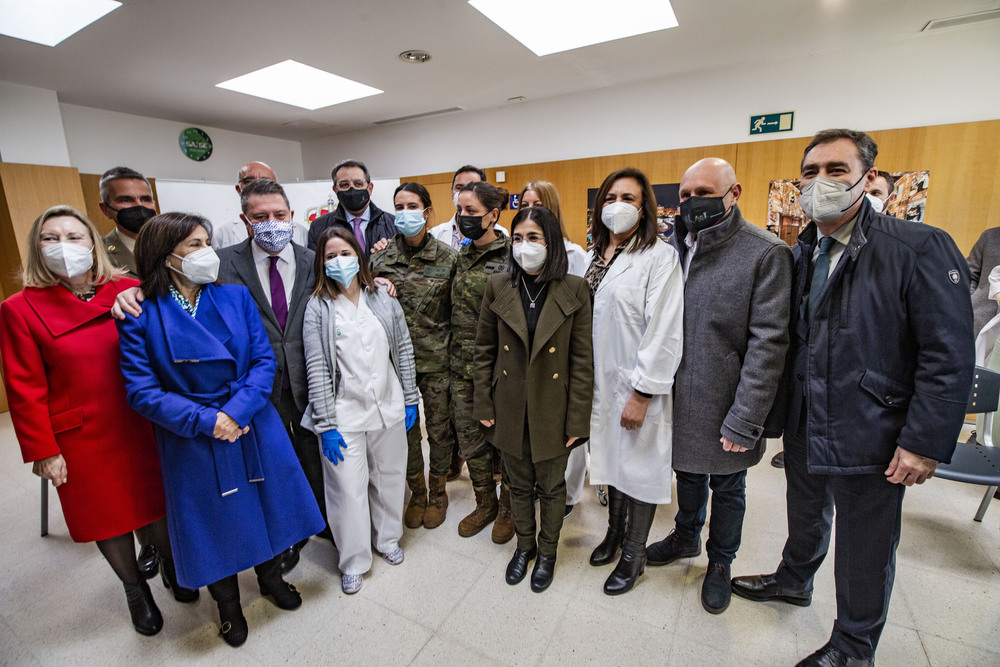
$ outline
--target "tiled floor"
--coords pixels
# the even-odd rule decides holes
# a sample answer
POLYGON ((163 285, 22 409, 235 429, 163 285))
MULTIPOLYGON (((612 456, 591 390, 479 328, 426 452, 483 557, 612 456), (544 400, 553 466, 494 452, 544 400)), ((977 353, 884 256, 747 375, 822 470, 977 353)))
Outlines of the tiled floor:
MULTIPOLYGON (((487 531, 467 540, 457 536, 456 524, 474 505, 467 475, 448 485, 451 501, 447 522, 436 530, 405 531, 406 562, 394 568, 378 558, 359 595, 343 596, 331 544, 314 540, 304 549, 302 563, 289 577, 306 599, 294 613, 281 611, 259 595, 252 572, 241 575, 244 608, 251 629, 248 642, 235 650, 219 639, 216 610, 204 589, 197 604, 177 604, 156 579, 152 588, 166 622, 158 636, 146 638, 132 631, 122 588, 93 545, 71 543, 53 491, 50 536, 38 536, 39 482, 21 462, 7 413, 0 422, 0 664, 209 664, 468 665, 791 665, 826 642, 835 613, 832 559, 821 568, 811 608, 757 603, 735 598, 726 613, 715 617, 703 611, 698 597, 706 556, 647 571, 633 592, 613 599, 600 590, 611 567, 592 568, 586 560, 603 535, 607 516, 591 488, 564 526, 554 584, 545 594, 532 594, 527 582, 512 588, 502 578, 514 545, 494 546, 487 531)), ((1000 500, 981 524, 971 521, 983 489, 934 479, 907 492, 897 580, 887 626, 877 656, 879 665, 1000 665, 1000 500)), ((775 568, 785 536, 784 478, 765 462, 750 472, 744 543, 733 569, 736 574, 768 572, 775 568)), ((671 527, 674 507, 660 506, 651 539, 660 539, 671 527)))

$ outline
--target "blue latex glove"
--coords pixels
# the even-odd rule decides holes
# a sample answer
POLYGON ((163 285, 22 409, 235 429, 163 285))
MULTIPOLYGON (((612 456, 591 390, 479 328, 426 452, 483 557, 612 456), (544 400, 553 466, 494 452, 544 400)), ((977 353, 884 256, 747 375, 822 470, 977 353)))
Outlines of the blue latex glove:
POLYGON ((404 420, 405 430, 408 431, 416 424, 418 417, 418 406, 416 405, 405 406, 405 418, 404 420))
POLYGON ((343 437, 336 428, 321 434, 322 447, 322 451, 326 458, 336 466, 339 461, 344 461, 344 456, 340 450, 348 447, 343 437))

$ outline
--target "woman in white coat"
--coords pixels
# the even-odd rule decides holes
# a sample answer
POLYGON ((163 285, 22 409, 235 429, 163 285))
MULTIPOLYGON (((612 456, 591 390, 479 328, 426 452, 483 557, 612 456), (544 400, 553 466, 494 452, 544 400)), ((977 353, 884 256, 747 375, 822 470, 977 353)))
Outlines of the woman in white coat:
POLYGON ((592 231, 594 246, 589 255, 592 260, 586 274, 594 298, 593 330, 595 381, 591 433, 591 484, 607 484, 609 497, 609 527, 605 539, 594 551, 589 562, 596 566, 612 563, 622 545, 622 557, 604 585, 605 594, 616 595, 630 591, 646 565, 645 547, 657 504, 671 500, 671 453, 672 387, 682 350, 683 310, 683 277, 675 249, 657 238, 656 201, 648 178, 636 168, 622 168, 607 176, 595 197, 592 231))

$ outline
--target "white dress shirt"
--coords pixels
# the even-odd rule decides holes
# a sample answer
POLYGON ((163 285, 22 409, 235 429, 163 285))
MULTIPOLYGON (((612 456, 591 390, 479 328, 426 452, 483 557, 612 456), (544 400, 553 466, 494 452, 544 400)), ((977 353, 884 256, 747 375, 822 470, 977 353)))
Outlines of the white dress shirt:
MULTIPOLYGON (((286 302, 289 306, 296 273, 294 250, 290 242, 278 254, 277 268, 284 287, 286 302)), ((252 254, 260 283, 267 301, 271 306, 270 273, 270 254, 262 249, 256 243, 250 242, 252 254)))

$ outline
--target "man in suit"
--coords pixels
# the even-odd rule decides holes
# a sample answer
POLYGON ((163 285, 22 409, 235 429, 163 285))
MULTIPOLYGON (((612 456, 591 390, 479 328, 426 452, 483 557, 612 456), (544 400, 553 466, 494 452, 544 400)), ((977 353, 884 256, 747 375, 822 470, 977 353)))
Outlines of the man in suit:
POLYGON ((314 251, 320 235, 326 228, 336 225, 340 226, 352 232, 367 257, 374 252, 376 244, 393 238, 397 231, 394 222, 395 214, 382 211, 371 202, 370 196, 373 190, 370 173, 364 163, 353 160, 345 160, 332 169, 333 189, 339 199, 339 205, 333 212, 319 217, 311 224, 308 236, 308 248, 314 251))
MULTIPOLYGON (((325 518, 325 500, 318 442, 314 434, 301 427, 300 422, 309 400, 302 335, 305 306, 315 286, 313 270, 314 252, 293 242, 292 212, 283 188, 271 179, 254 179, 243 188, 241 194, 242 215, 249 238, 243 242, 217 251, 220 258, 219 280, 224 283, 244 285, 248 288, 259 311, 277 361, 277 366, 271 399, 287 431, 319 507, 325 518)), ((282 570, 287 573, 298 561, 303 542, 289 548, 282 557, 282 570)))
POLYGON ((674 387, 672 467, 677 481, 675 528, 666 538, 647 547, 647 564, 657 566, 701 554, 701 538, 711 489, 712 518, 706 547, 709 562, 701 592, 702 606, 713 615, 729 607, 731 595, 730 568, 740 544, 746 504, 745 481, 748 468, 757 464, 764 454, 764 424, 774 401, 788 345, 788 326, 793 254, 785 242, 743 219, 737 203, 742 190, 731 164, 719 158, 705 158, 692 165, 680 179, 680 210, 670 242, 677 248, 684 271, 684 348, 674 387))
POLYGON ((781 601, 800 606, 810 605, 814 576, 828 551, 836 508, 836 561, 837 617, 828 643, 798 664, 808 666, 871 665, 886 620, 895 571, 895 553, 899 542, 904 489, 932 477, 939 461, 950 462, 963 421, 973 376, 974 356, 968 267, 951 238, 942 230, 877 214, 864 194, 876 177, 877 144, 864 132, 838 129, 819 131, 805 151, 801 165, 800 205, 811 222, 801 233, 793 250, 794 266, 789 350, 777 404, 785 414, 775 414, 784 434, 788 537, 776 573, 733 578, 733 593, 755 601, 781 601))
POLYGON ((115 222, 116 227, 102 238, 110 260, 115 266, 126 270, 128 277, 136 278, 136 267, 133 252, 136 237, 143 224, 156 214, 155 203, 149 181, 140 173, 127 167, 119 166, 106 171, 102 176, 99 183, 101 202, 99 206, 104 215, 115 222))

